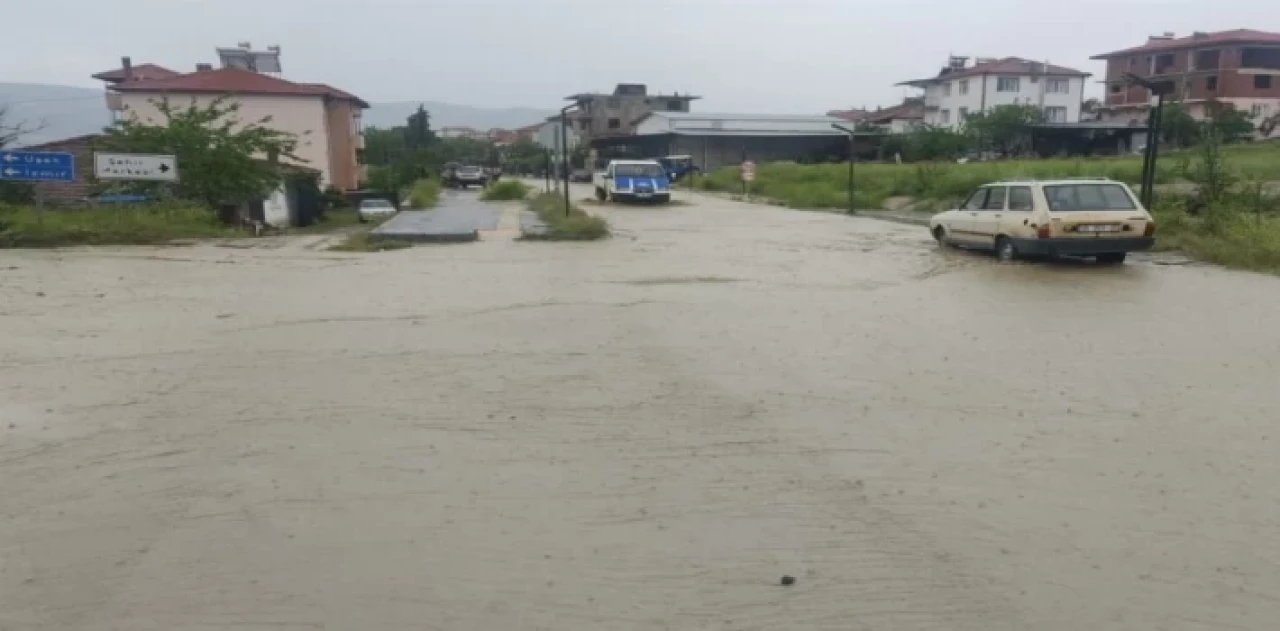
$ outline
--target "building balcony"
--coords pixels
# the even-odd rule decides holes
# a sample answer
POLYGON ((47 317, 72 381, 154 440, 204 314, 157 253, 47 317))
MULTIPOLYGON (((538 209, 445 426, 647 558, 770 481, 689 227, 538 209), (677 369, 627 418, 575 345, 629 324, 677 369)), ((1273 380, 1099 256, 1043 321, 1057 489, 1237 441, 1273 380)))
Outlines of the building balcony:
POLYGON ((943 97, 939 95, 928 95, 924 97, 924 104, 927 109, 939 109, 942 105, 943 101, 943 97))
POLYGON ((109 91, 104 93, 106 105, 107 109, 114 112, 120 112, 124 110, 123 97, 121 94, 109 91))
POLYGON ((356 134, 354 145, 357 150, 362 150, 366 148, 366 140, 364 134, 356 134))

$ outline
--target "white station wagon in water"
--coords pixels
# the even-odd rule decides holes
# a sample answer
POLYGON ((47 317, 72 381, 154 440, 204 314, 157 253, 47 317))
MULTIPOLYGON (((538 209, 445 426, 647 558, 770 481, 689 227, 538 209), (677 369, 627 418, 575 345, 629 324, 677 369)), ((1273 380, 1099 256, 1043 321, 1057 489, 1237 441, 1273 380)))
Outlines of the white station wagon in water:
POLYGON ((992 183, 979 188, 958 208, 935 215, 930 222, 930 230, 938 243, 968 248, 992 250, 1002 261, 1025 257, 1095 257, 1099 263, 1123 263, 1128 252, 1150 249, 1154 243, 1155 221, 1126 184, 1107 179, 1072 179, 1052 181, 1013 181, 992 183))

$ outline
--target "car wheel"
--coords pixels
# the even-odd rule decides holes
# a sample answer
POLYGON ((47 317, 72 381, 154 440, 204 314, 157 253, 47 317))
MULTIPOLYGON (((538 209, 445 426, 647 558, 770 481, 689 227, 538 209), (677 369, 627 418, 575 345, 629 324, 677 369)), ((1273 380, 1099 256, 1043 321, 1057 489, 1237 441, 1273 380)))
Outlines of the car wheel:
POLYGON ((1118 253, 1110 253, 1100 254, 1096 256, 1096 261, 1100 264, 1116 265, 1121 264, 1126 260, 1127 254, 1123 252, 1118 253))
POLYGON ((939 225, 932 230, 933 237, 939 246, 948 246, 949 244, 947 241, 945 228, 943 226, 939 225))
POLYGON ((1011 262, 1017 260, 1019 256, 1016 246, 1011 239, 1002 236, 997 238, 995 245, 995 252, 997 259, 1003 262, 1011 262))

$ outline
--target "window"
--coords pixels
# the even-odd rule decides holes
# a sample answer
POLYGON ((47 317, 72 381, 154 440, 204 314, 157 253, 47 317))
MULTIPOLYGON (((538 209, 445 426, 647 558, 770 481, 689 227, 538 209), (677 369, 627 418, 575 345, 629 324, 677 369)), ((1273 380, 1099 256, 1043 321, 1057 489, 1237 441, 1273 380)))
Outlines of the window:
POLYGON ((1154 74, 1158 75, 1170 73, 1175 70, 1176 62, 1176 56, 1173 54, 1159 54, 1155 58, 1154 74))
POLYGON ((1112 84, 1110 88, 1111 94, 1121 94, 1125 88, 1120 84, 1112 84))
POLYGON ((617 164, 615 170, 615 175, 623 177, 661 177, 665 174, 661 166, 654 164, 650 165, 646 164, 617 164))
POLYGON ((1129 65, 1131 68, 1136 66, 1138 61, 1138 57, 1131 57, 1129 60, 1129 65))
POLYGON ((684 111, 683 102, 679 100, 670 100, 668 103, 668 111, 684 111))
POLYGON ((1008 209, 1012 211, 1028 211, 1032 210, 1034 206, 1031 187, 1018 186, 1009 188, 1008 205, 1008 209))
POLYGON ((1254 75, 1254 85, 1255 89, 1265 90, 1271 88, 1273 84, 1271 75, 1254 75))
POLYGON ((1218 84, 1218 76, 1210 76, 1206 78, 1205 87, 1207 91, 1216 91, 1218 84))
POLYGON ((940 121, 944 124, 950 124, 950 110, 944 109, 940 111, 940 121))
POLYGON ((1020 92, 1020 79, 1017 77, 997 77, 997 92, 1020 92))
POLYGON ((1004 210, 1007 191, 1007 187, 993 187, 988 189, 989 191, 988 197, 982 207, 983 210, 1004 210))
POLYGON ((610 118, 607 123, 607 127, 612 130, 617 129, 621 127, 620 119, 616 118, 610 118))
POLYGON ((1054 123, 1062 123, 1067 122, 1067 108, 1062 106, 1049 106, 1044 108, 1045 122, 1054 123))
POLYGON ((1054 78, 1046 80, 1045 87, 1046 93, 1055 93, 1066 94, 1070 92, 1070 83, 1068 79, 1058 78, 1054 78))
POLYGON ((1268 115, 1270 111, 1270 105, 1268 104, 1255 103, 1251 106, 1250 117, 1255 118, 1263 117, 1268 115))
POLYGON ((969 87, 970 83, 968 79, 958 81, 958 89, 960 95, 965 95, 969 94, 969 87))
POLYGON ((952 85, 950 82, 942 83, 942 96, 947 97, 952 96, 952 85))
POLYGON ((958 122, 964 122, 968 117, 969 112, 969 108, 965 107, 960 107, 958 110, 958 122))
POLYGON ((1129 210, 1137 207, 1124 186, 1117 184, 1071 184, 1063 185, 1044 186, 1044 190, 1050 211, 1122 210, 1129 210))
POLYGON ((980 188, 965 201, 961 206, 961 210, 979 210, 984 206, 989 190, 986 188, 980 188))
POLYGON ((1219 68, 1221 59, 1221 50, 1208 50, 1206 51, 1197 51, 1194 55, 1194 65, 1196 70, 1213 70, 1219 68))

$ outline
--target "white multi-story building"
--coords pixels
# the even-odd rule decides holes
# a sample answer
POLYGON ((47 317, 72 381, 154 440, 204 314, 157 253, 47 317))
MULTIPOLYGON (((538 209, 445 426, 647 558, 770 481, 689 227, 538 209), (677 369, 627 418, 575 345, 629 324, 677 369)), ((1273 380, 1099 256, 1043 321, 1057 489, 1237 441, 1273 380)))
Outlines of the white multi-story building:
POLYGON ((924 89, 924 124, 955 129, 962 127, 966 117, 1003 105, 1034 105, 1044 112, 1046 122, 1057 123, 1079 122, 1084 95, 1084 83, 1089 74, 1078 70, 1014 57, 998 59, 978 59, 970 66, 967 57, 952 57, 947 66, 934 78, 909 81, 898 84, 924 89))

